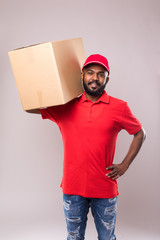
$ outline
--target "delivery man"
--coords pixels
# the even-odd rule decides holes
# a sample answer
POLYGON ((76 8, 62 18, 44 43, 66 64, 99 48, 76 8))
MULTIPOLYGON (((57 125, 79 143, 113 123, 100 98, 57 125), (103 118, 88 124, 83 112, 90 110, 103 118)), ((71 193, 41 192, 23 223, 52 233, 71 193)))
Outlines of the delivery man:
POLYGON ((84 240, 86 225, 89 208, 91 208, 92 213, 97 231, 99 240, 116 240, 115 232, 116 212, 118 190, 117 179, 124 174, 139 151, 145 138, 145 133, 140 122, 132 113, 127 103, 119 99, 109 96, 104 89, 109 79, 110 69, 106 58, 98 54, 94 54, 87 58, 82 68, 81 79, 83 85, 84 91, 82 95, 63 105, 55 106, 39 110, 35 110, 35 113, 40 113, 43 119, 49 119, 57 124, 62 134, 64 149, 64 155, 63 176, 61 184, 63 192, 63 203, 68 233, 67 240, 84 240), (116 142, 118 134, 123 128, 131 135, 133 135, 133 139, 126 155, 120 164, 113 164, 116 142))

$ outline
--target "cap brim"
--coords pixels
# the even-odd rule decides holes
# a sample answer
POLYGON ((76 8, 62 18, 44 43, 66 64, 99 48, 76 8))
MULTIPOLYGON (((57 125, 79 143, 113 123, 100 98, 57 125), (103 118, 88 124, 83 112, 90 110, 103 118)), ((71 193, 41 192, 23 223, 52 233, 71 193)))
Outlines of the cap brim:
POLYGON ((91 64, 95 64, 93 63, 103 66, 107 71, 109 76, 110 72, 109 69, 102 63, 98 61, 91 61, 87 63, 82 67, 82 71, 84 68, 85 67, 91 64))

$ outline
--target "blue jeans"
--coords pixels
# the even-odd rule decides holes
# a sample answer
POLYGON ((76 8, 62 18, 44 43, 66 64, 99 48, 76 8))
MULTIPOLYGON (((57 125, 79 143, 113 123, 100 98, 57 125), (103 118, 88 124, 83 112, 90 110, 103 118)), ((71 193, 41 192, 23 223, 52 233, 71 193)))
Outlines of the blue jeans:
POLYGON ((87 215, 89 211, 90 206, 91 207, 91 211, 94 218, 95 225, 97 230, 99 240, 116 240, 116 236, 114 234, 116 218, 117 198, 118 197, 106 199, 108 198, 85 198, 81 196, 75 195, 73 195, 63 194, 63 203, 65 216, 67 225, 67 229, 68 233, 67 240, 84 240, 85 236, 85 232, 87 220, 87 215))

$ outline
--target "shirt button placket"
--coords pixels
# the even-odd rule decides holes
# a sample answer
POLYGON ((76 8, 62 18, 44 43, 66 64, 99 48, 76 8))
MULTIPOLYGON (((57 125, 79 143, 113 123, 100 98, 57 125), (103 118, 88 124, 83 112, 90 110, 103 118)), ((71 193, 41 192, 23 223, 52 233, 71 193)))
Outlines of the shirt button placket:
POLYGON ((93 119, 93 103, 90 107, 89 116, 89 121, 92 121, 93 119))

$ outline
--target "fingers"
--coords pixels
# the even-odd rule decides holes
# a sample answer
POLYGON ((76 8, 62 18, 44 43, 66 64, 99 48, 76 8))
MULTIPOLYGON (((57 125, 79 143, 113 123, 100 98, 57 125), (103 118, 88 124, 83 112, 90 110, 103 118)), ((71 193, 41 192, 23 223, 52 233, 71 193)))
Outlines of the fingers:
POLYGON ((116 175, 116 176, 111 179, 117 179, 121 176, 120 175, 116 175))
POLYGON ((116 172, 110 174, 106 174, 107 177, 114 179, 117 179, 121 176, 116 172))
POLYGON ((112 165, 107 168, 105 169, 107 170, 111 170, 115 168, 115 167, 116 166, 112 165))
POLYGON ((111 171, 110 173, 106 174, 109 178, 116 178, 117 177, 118 179, 119 175, 118 172, 115 170, 111 171))
POLYGON ((111 171, 110 172, 105 175, 109 177, 109 178, 116 179, 120 177, 119 170, 117 167, 117 165, 113 165, 109 166, 106 170, 113 170, 111 171))

